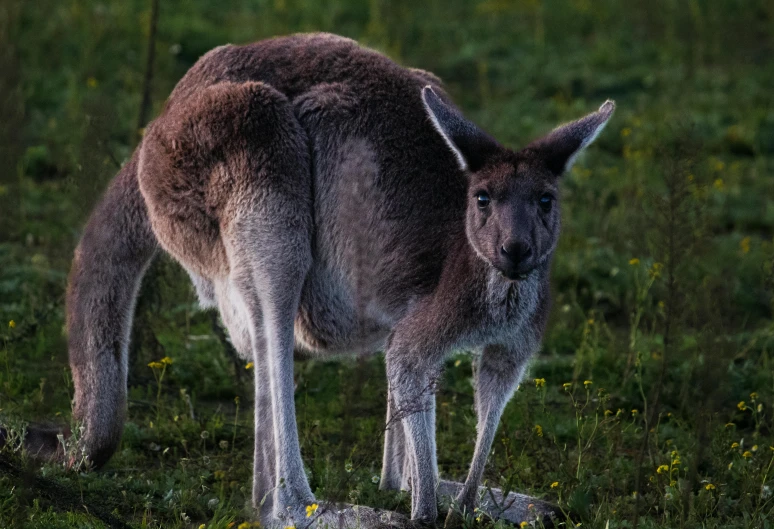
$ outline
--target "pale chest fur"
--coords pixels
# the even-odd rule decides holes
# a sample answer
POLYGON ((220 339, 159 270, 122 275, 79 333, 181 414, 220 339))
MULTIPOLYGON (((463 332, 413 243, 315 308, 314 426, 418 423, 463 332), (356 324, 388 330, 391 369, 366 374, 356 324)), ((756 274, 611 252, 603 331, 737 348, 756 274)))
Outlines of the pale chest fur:
POLYGON ((492 268, 481 285, 479 318, 467 332, 462 333, 455 344, 454 349, 465 348, 474 348, 491 344, 497 344, 509 346, 514 345, 523 340, 532 318, 538 308, 541 289, 539 271, 534 271, 526 280, 515 282, 505 280, 492 268))

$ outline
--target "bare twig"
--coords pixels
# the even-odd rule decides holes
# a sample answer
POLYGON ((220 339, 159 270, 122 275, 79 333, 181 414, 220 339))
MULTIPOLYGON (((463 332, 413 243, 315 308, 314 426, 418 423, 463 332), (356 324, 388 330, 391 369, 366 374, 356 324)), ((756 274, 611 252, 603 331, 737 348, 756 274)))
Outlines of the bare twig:
POLYGON ((143 91, 136 129, 135 128, 136 139, 139 140, 141 135, 140 132, 147 122, 148 116, 150 112, 154 62, 155 62, 155 45, 157 28, 159 5, 159 0, 152 0, 147 47, 146 63, 143 86, 143 91))

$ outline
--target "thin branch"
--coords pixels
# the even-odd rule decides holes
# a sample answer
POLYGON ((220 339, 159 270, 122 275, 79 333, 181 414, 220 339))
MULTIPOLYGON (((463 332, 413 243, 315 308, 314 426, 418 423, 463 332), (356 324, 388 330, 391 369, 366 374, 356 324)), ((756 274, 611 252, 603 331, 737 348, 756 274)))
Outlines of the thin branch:
POLYGON ((141 131, 147 122, 151 106, 151 98, 153 73, 155 58, 155 50, 159 5, 159 0, 152 0, 149 31, 147 45, 146 65, 144 74, 143 91, 137 124, 135 131, 137 142, 141 137, 141 131))

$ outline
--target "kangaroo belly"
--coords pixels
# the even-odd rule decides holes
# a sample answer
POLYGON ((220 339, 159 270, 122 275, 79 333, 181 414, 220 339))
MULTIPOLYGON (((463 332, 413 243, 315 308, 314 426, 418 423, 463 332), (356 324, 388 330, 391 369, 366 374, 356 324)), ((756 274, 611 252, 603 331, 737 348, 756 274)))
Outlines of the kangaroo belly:
POLYGON ((339 122, 339 131, 346 130, 346 121, 340 122, 338 113, 348 110, 352 103, 340 100, 333 108, 319 108, 320 100, 328 96, 347 99, 347 89, 325 86, 318 89, 296 102, 317 146, 314 167, 314 204, 315 226, 314 249, 315 261, 307 277, 295 323, 296 343, 309 351, 326 354, 357 354, 379 351, 396 319, 393 310, 387 309, 387 301, 379 285, 383 275, 379 266, 384 254, 379 247, 381 223, 374 219, 373 210, 379 206, 381 198, 374 195, 373 186, 379 173, 375 146, 365 138, 354 136, 329 144, 320 144, 332 134, 312 129, 310 112, 319 120, 317 127, 328 127, 339 122))
POLYGON ((371 299, 364 292, 357 289, 357 284, 352 284, 340 273, 318 264, 310 272, 304 287, 294 327, 296 343, 301 348, 314 353, 329 355, 358 354, 377 352, 382 348, 394 320, 380 308, 377 300, 371 299))

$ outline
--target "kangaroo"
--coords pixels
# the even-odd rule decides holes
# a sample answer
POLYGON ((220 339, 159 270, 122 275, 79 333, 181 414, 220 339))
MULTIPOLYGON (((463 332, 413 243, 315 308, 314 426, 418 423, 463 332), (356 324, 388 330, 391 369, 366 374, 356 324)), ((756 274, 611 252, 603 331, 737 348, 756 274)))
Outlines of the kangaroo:
MULTIPOLYGON (((143 273, 161 248, 188 270, 203 308, 217 308, 238 352, 255 364, 255 436, 253 505, 264 524, 285 525, 305 520, 304 507, 314 502, 301 457, 294 405, 293 348, 320 356, 384 350, 388 380, 388 406, 381 488, 411 490, 411 520, 436 522, 439 496, 453 496, 457 507, 471 513, 481 498, 482 510, 516 523, 548 514, 551 506, 527 496, 479 487, 501 414, 541 341, 549 309, 549 270, 560 232, 559 178, 605 126, 615 109, 612 101, 516 151, 508 149, 463 116, 446 95, 440 80, 428 72, 403 67, 349 39, 327 34, 306 34, 269 39, 245 46, 222 45, 203 56, 178 83, 161 114, 147 128, 140 146, 115 178, 89 220, 75 254, 67 296, 68 347, 75 388, 74 416, 85 428, 78 442, 95 466, 106 463, 121 439, 127 401, 127 347, 135 300, 143 273), (464 483, 440 480, 436 461, 434 388, 447 354, 462 349, 475 352, 475 405, 478 421, 474 455, 464 483)), ((338 510, 324 506, 317 514, 324 523, 377 526, 389 515, 365 508, 338 510)), ((62 457, 52 432, 30 431, 27 445, 49 457, 62 457)))

